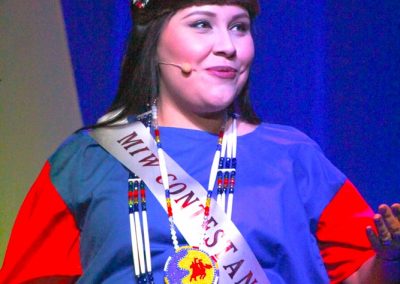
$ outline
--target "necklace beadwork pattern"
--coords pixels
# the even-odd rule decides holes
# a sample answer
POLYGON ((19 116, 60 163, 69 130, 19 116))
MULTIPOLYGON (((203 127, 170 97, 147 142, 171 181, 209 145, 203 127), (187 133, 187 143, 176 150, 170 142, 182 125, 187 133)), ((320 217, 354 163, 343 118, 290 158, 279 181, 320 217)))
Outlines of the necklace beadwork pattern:
MULTIPOLYGON (((153 104, 151 114, 146 116, 149 129, 150 121, 154 131, 154 137, 156 141, 160 172, 165 193, 165 198, 169 223, 172 242, 175 252, 175 256, 170 257, 167 261, 166 266, 171 262, 171 258, 176 258, 177 253, 183 250, 197 250, 197 256, 210 258, 216 271, 216 282, 218 278, 218 266, 215 258, 209 256, 206 252, 201 249, 205 242, 206 234, 206 227, 209 219, 212 197, 216 181, 218 190, 217 203, 224 211, 230 220, 232 214, 233 200, 236 171, 236 150, 237 146, 236 116, 233 116, 232 123, 225 133, 225 122, 218 133, 218 141, 211 168, 204 210, 204 215, 202 225, 203 234, 199 241, 199 246, 192 247, 188 246, 180 247, 175 226, 169 187, 167 166, 166 165, 164 151, 162 147, 158 122, 157 107, 153 104)), ((135 275, 139 283, 154 283, 152 272, 150 248, 148 224, 147 225, 146 191, 144 182, 137 176, 131 172, 128 182, 128 198, 133 258, 135 275)), ((171 283, 167 278, 166 276, 165 283, 171 283)))

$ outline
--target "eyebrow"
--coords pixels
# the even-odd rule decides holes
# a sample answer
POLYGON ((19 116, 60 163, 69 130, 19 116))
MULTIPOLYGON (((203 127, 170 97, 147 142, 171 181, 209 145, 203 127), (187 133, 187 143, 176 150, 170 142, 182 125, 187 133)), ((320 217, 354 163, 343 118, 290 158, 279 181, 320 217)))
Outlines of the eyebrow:
MULTIPOLYGON (((185 19, 192 16, 199 15, 211 17, 216 17, 216 13, 208 11, 196 11, 189 13, 190 14, 184 16, 182 19, 185 19)), ((240 18, 246 18, 250 19, 250 18, 247 12, 242 12, 237 14, 232 17, 232 20, 236 20, 240 18)))

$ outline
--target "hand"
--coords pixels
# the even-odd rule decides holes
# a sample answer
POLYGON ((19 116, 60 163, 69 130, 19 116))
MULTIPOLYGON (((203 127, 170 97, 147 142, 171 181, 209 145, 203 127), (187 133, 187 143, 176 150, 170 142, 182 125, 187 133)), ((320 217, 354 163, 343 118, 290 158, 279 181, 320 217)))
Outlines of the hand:
POLYGON ((374 220, 377 230, 378 235, 374 231, 370 226, 366 228, 368 238, 372 246, 376 252, 378 257, 385 260, 392 261, 400 260, 400 203, 395 203, 390 207, 385 204, 380 205, 378 209, 378 213, 374 215, 374 220))

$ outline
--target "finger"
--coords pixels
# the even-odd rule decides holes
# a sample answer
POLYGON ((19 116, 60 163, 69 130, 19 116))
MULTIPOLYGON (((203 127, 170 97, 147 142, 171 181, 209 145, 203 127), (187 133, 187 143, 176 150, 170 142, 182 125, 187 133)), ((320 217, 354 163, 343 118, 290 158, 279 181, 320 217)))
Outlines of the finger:
POLYGON ((391 206, 392 211, 396 218, 400 220, 400 203, 396 203, 391 206))
POLYGON ((396 219, 397 217, 398 223, 397 227, 393 229, 392 236, 393 239, 399 242, 400 242, 400 204, 398 203, 396 203, 391 206, 391 207, 393 215, 394 215, 396 219))
MULTIPOLYGON (((396 234, 396 236, 400 234, 400 222, 398 218, 394 215, 392 209, 388 206, 384 204, 379 206, 378 210, 390 234, 392 235, 396 234)), ((385 237, 385 236, 386 235, 382 236, 385 237)))
POLYGON ((391 239, 391 234, 388 229, 384 220, 383 219, 382 215, 378 214, 375 214, 374 216, 374 220, 378 234, 379 239, 383 242, 387 241, 391 239))
POLYGON ((374 250, 377 251, 381 248, 382 244, 381 244, 380 240, 374 231, 371 226, 367 226, 366 229, 366 233, 369 240, 374 250))

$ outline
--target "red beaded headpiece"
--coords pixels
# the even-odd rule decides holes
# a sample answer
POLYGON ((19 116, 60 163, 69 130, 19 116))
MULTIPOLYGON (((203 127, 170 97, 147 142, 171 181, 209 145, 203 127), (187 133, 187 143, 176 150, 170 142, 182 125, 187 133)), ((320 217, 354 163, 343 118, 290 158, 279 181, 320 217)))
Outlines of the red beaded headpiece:
POLYGON ((140 9, 145 7, 148 4, 149 0, 133 0, 132 3, 134 6, 140 9))
POLYGON ((259 5, 258 0, 133 0, 131 7, 132 15, 135 23, 140 24, 145 24, 158 17, 167 13, 173 12, 178 10, 189 6, 204 5, 237 5, 241 6, 247 10, 252 18, 256 16, 259 12, 259 5))

